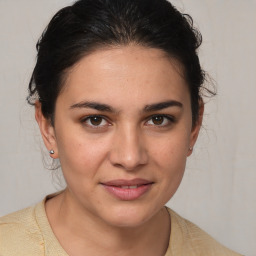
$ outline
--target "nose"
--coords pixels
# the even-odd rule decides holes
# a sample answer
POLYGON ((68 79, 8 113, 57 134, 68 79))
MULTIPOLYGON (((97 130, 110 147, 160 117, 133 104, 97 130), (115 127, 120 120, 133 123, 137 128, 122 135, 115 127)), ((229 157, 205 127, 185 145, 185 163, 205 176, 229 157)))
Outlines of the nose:
POLYGON ((128 126, 122 129, 118 129, 115 133, 112 143, 111 150, 109 156, 110 161, 114 166, 125 169, 125 170, 130 171, 134 170, 148 163, 148 155, 146 147, 144 143, 143 138, 140 133, 135 127, 130 127, 128 126))

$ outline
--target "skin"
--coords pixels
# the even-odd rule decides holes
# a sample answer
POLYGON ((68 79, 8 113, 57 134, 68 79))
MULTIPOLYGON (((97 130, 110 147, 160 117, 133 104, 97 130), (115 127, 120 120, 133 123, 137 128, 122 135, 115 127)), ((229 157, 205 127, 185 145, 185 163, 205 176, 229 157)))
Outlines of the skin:
POLYGON ((60 159, 62 170, 67 183, 67 188, 59 195, 46 202, 46 210, 49 221, 56 236, 65 250, 71 255, 164 255, 168 246, 170 231, 170 218, 164 206, 175 193, 183 177, 187 157, 193 152, 189 148, 194 146, 201 126, 203 110, 201 103, 199 119, 193 128, 190 98, 188 87, 182 75, 181 65, 168 57, 160 50, 131 45, 98 50, 81 59, 69 72, 63 89, 57 99, 54 126, 42 115, 40 104, 36 103, 36 118, 39 125, 44 142, 48 150, 54 149, 55 153, 52 157, 60 159), (148 191, 135 200, 120 200, 109 193, 101 184, 111 180, 121 179, 130 180, 135 178, 145 179, 154 183, 148 191), (96 110, 89 102, 108 105, 112 110, 96 110), (170 101, 175 103, 156 111, 155 104, 170 101), (89 119, 90 115, 103 116, 103 118, 89 119))

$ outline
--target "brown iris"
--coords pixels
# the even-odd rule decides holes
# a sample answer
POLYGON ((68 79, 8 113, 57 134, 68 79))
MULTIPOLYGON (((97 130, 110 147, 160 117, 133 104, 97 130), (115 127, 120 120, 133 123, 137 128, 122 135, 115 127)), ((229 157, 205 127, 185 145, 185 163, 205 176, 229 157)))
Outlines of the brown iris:
POLYGON ((90 117, 90 121, 92 125, 97 126, 99 126, 102 122, 103 117, 102 119, 102 117, 94 116, 95 117, 90 117))
POLYGON ((152 117, 152 122, 156 125, 161 125, 163 123, 164 119, 164 117, 162 116, 154 116, 156 117, 152 117))

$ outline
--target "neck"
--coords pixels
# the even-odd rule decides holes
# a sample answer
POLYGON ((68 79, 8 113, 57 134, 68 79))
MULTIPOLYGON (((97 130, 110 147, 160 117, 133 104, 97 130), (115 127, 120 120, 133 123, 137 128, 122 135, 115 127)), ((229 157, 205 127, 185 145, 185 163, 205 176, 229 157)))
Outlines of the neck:
POLYGON ((169 243, 170 229, 170 218, 165 206, 151 218, 149 220, 138 226, 132 227, 117 227, 109 224, 103 221, 90 212, 86 211, 76 203, 68 193, 64 192, 63 193, 54 198, 46 202, 46 210, 50 224, 57 238, 64 249, 70 256, 75 255, 112 255, 110 256, 121 255, 123 256, 128 255, 155 255, 165 255, 169 243))

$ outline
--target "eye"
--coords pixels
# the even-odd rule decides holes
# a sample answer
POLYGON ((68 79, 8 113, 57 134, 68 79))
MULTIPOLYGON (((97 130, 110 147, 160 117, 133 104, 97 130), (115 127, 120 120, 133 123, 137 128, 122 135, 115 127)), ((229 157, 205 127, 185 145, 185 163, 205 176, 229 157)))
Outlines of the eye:
POLYGON ((174 122, 174 118, 172 116, 166 115, 155 115, 151 117, 146 123, 146 125, 153 126, 167 126, 173 123, 174 122))
POLYGON ((95 115, 96 116, 89 116, 83 119, 82 122, 83 123, 88 126, 91 127, 103 127, 108 126, 110 125, 104 117, 95 115))

